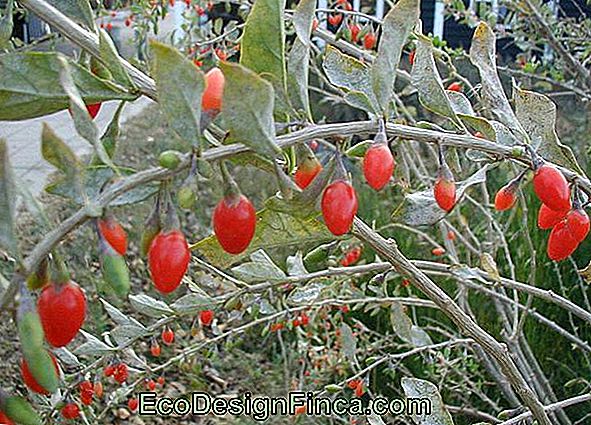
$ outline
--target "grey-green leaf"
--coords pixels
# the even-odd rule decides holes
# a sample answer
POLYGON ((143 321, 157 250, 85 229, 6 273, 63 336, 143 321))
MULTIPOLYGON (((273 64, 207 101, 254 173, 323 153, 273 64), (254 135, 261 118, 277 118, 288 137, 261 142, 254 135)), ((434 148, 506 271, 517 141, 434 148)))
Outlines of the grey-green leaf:
POLYGON ((241 39, 241 51, 240 64, 248 68, 257 74, 267 74, 271 76, 271 80, 281 89, 285 92, 286 81, 285 46, 284 12, 285 0, 257 0, 253 5, 246 21, 243 35, 241 39))
POLYGON ((80 178, 82 167, 78 158, 68 145, 51 129, 47 123, 43 123, 41 139, 41 151, 44 159, 63 173, 66 177, 67 181, 71 183, 80 178))
POLYGON ((215 307, 215 304, 211 298, 204 295, 195 293, 189 293, 180 298, 174 302, 171 306, 172 309, 177 312, 183 314, 195 314, 202 310, 211 309, 215 307))
POLYGON ((383 112, 387 113, 388 107, 391 100, 394 83, 403 48, 409 35, 416 24, 419 17, 420 9, 418 0, 399 0, 384 18, 382 26, 382 33, 378 47, 377 55, 373 64, 371 73, 373 88, 379 104, 383 112))
POLYGON ((417 89, 420 101, 423 106, 429 110, 450 119, 456 123, 460 123, 452 107, 444 89, 442 81, 437 69, 433 53, 433 46, 431 40, 425 37, 420 37, 417 41, 417 46, 411 74, 412 85, 417 89))
MULTIPOLYGON (((54 53, 26 52, 28 53, 13 53, 0 55, 0 116, 0 120, 23 120, 53 113, 68 108, 70 99, 60 83, 60 65, 58 61, 58 54, 54 53)), ((71 72, 80 93, 86 103, 91 104, 114 99, 131 100, 135 99, 137 95, 126 92, 110 83, 95 76, 73 61, 69 61, 71 72)))
POLYGON ((75 21, 85 26, 89 29, 93 31, 96 29, 96 25, 94 21, 94 15, 88 0, 49 0, 47 1, 63 13, 75 21))
POLYGON ((70 101, 70 109, 77 132, 94 147, 95 152, 98 158, 105 164, 113 168, 114 166, 99 138, 98 128, 92 117, 88 113, 85 103, 75 84, 70 65, 64 56, 58 56, 58 62, 60 65, 60 82, 70 101))
POLYGON ((104 29, 99 29, 99 48, 102 61, 109 70, 116 81, 127 87, 132 88, 135 86, 126 69, 123 67, 120 56, 111 37, 104 29))
POLYGON ((481 92, 482 98, 487 108, 497 119, 519 135, 524 140, 528 140, 517 118, 514 113, 506 96, 497 71, 496 64, 496 37, 492 30, 486 22, 482 21, 476 29, 474 33, 470 50, 470 59, 473 65, 478 68, 481 80, 482 90, 481 92))
POLYGON ((529 136, 533 146, 539 155, 548 160, 583 175, 584 174, 576 159, 570 147, 561 143, 556 132, 556 106, 552 100, 545 95, 531 91, 514 88, 514 97, 516 113, 518 119, 529 136))
POLYGON ((17 239, 14 226, 16 195, 13 172, 9 159, 8 148, 5 139, 0 139, 0 247, 5 250, 11 255, 18 257, 17 239))
POLYGON ((342 348, 345 355, 349 361, 354 362, 356 361, 356 357, 357 343, 356 339, 350 327, 346 323, 342 323, 340 330, 341 332, 341 336, 342 348))
POLYGON ((450 414, 447 409, 437 388, 434 384, 428 381, 415 378, 402 377, 401 382, 402 387, 407 398, 416 399, 416 407, 422 406, 422 410, 421 414, 414 413, 411 416, 417 425, 453 425, 454 423, 450 414), (427 409, 423 399, 427 399, 430 404, 430 409, 427 409))
POLYGON ((370 113, 375 114, 379 111, 379 106, 371 82, 371 73, 369 67, 355 58, 345 54, 331 46, 327 46, 322 66, 327 77, 332 84, 348 93, 356 93, 355 97, 364 96, 368 101, 361 102, 357 101, 349 103, 353 106, 362 108, 370 113))
POLYGON ((159 103, 170 126, 182 139, 188 142, 193 146, 199 146, 200 140, 201 99, 205 85, 203 74, 191 61, 183 56, 179 51, 168 45, 153 41, 150 45, 154 55, 153 76, 156 82, 158 93, 159 103))
POLYGON ((251 261, 232 268, 232 271, 236 277, 248 282, 260 282, 270 280, 281 280, 286 278, 285 274, 270 258, 263 250, 259 250, 252 253, 250 257, 251 261))
POLYGON ((130 295, 129 300, 132 307, 133 308, 140 313, 150 317, 159 318, 163 316, 167 316, 174 313, 172 309, 165 303, 163 301, 157 300, 147 295, 143 294, 137 295, 130 295))
POLYGON ((226 79, 223 98, 223 108, 224 118, 229 130, 229 141, 243 143, 264 157, 273 158, 281 152, 275 141, 275 129, 273 115, 274 96, 271 84, 248 69, 240 65, 229 63, 222 63, 221 67, 226 79))

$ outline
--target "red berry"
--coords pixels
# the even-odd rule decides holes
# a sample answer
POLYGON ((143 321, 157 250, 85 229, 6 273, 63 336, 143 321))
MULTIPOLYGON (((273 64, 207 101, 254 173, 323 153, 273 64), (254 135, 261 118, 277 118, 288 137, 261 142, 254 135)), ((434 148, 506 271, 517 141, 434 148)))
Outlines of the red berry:
POLYGON ((366 49, 370 50, 374 48, 376 44, 377 39, 376 35, 372 32, 371 32, 367 34, 366 34, 363 39, 363 44, 366 49))
POLYGON ((106 26, 106 29, 109 31, 111 31, 113 27, 113 25, 110 21, 106 26))
POLYGON ((300 189, 305 189, 321 171, 323 167, 314 155, 306 158, 301 164, 299 164, 294 176, 295 182, 300 189))
POLYGON ((456 235, 454 231, 450 230, 449 230, 446 236, 447 239, 451 241, 457 240, 456 239, 456 235))
POLYGON ((214 316, 214 312, 211 310, 205 310, 200 312, 199 320, 203 326, 210 326, 213 320, 214 316))
POLYGON ((567 226, 566 220, 557 223, 552 230, 548 239, 547 252, 549 258, 555 261, 560 261, 565 259, 573 253, 578 246, 579 242, 575 236, 571 232, 567 226))
POLYGON ((272 332, 276 332, 284 328, 284 324, 281 322, 277 322, 279 323, 275 323, 270 326, 270 331, 272 332))
POLYGON ((150 349, 152 356, 157 357, 159 357, 161 354, 161 348, 159 344, 155 341, 152 344, 150 349))
POLYGON ((14 424, 4 413, 0 412, 0 425, 14 425, 14 424))
POLYGON ((70 420, 77 419, 80 415, 80 410, 77 404, 73 403, 68 403, 61 409, 61 413, 64 418, 70 420))
POLYGON ((94 393, 94 385, 89 381, 87 380, 80 382, 79 387, 81 392, 89 392, 94 393))
POLYGON ((37 306, 46 339, 53 347, 63 347, 73 340, 84 322, 86 315, 86 299, 84 294, 78 285, 74 281, 63 284, 51 283, 44 288, 38 300, 37 306))
POLYGON ((125 26, 127 27, 130 27, 132 22, 131 19, 127 18, 126 17, 124 24, 125 22, 125 26))
POLYGON ((306 412, 306 405, 300 405, 302 406, 297 406, 294 411, 295 415, 305 414, 306 412))
POLYGON ((462 86, 461 84, 457 82, 452 82, 447 88, 447 90, 452 91, 458 92, 462 92, 462 86))
POLYGON ((129 399, 127 404, 129 409, 132 411, 136 411, 139 403, 137 398, 133 398, 129 399))
POLYGON ((80 397, 82 404, 86 405, 87 406, 91 405, 93 400, 93 393, 85 392, 83 392, 80 397))
MULTIPOLYGON (((31 373, 29 369, 28 365, 24 359, 21 359, 20 369, 23 380, 26 386, 32 391, 36 393, 48 396, 49 392, 39 384, 37 382, 31 373)), ((59 373, 57 362, 54 356, 50 354, 56 373, 60 374, 59 373)))
POLYGON ((440 171, 434 187, 434 196, 436 201, 440 208, 441 208, 447 212, 451 211, 454 207, 456 202, 456 188, 453 176, 447 167, 442 167, 440 171))
POLYGON ((103 385, 101 381, 96 381, 94 384, 94 392, 97 398, 102 398, 104 391, 103 385))
POLYGON ((347 305, 343 305, 340 309, 342 313, 346 313, 345 314, 349 312, 350 310, 349 306, 347 305))
POLYGON ((581 208, 571 210, 566 217, 566 226, 568 229, 579 243, 583 241, 587 236, 589 232, 590 228, 590 221, 589 217, 585 211, 581 208))
POLYGON ((339 236, 349 232, 358 208, 358 202, 355 190, 350 183, 344 180, 337 180, 329 185, 324 191, 321 202, 321 207, 322 213, 325 223, 328 228, 334 235, 339 236))
POLYGON ((354 10, 353 9, 353 7, 351 3, 347 1, 343 5, 345 10, 350 11, 354 10))
POLYGON ((161 336, 163 341, 166 345, 170 345, 174 342, 175 336, 174 331, 167 327, 163 329, 162 334, 161 336))
POLYGON ((302 312, 299 319, 302 326, 307 326, 309 323, 309 318, 306 313, 302 312))
POLYGON ((342 14, 338 13, 336 14, 329 15, 328 20, 328 22, 331 26, 335 27, 339 25, 340 25, 341 22, 343 17, 342 14))
POLYGON ((205 80, 206 86, 202 96, 202 106, 201 104, 202 111, 206 112, 214 118, 221 110, 222 106, 222 102, 225 80, 223 73, 219 68, 213 68, 205 74, 205 80))
POLYGON ((357 388, 357 387, 361 382, 362 381, 358 379, 354 379, 347 382, 348 389, 349 388, 353 390, 357 388))
POLYGON ((121 225, 114 218, 109 218, 105 219, 99 219, 98 224, 99 230, 102 236, 116 252, 123 256, 125 255, 127 248, 128 241, 127 238, 127 234, 121 225))
POLYGON ((409 57, 408 59, 411 66, 414 65, 414 62, 416 54, 416 50, 412 50, 409 55, 409 57))
POLYGON ((86 105, 87 110, 90 116, 94 119, 98 114, 101 108, 102 104, 102 103, 98 102, 100 103, 90 104, 86 105))
POLYGON ((160 376, 157 380, 158 384, 162 387, 164 386, 165 382, 165 378, 162 376, 160 376))
POLYGON ((151 276, 156 288, 161 292, 166 294, 172 292, 177 289, 188 268, 190 260, 190 253, 189 248, 183 233, 179 230, 175 229, 165 233, 161 231, 151 242, 148 254, 148 259, 151 276))
POLYGON ((213 224, 214 232, 218 241, 224 250, 231 254, 238 254, 246 250, 254 235, 256 224, 256 212, 250 200, 243 195, 237 196, 226 196, 219 202, 214 211, 213 216, 213 224))
POLYGON ((392 154, 387 144, 383 143, 378 143, 371 146, 367 151, 364 157, 363 164, 363 170, 365 178, 370 187, 376 190, 381 190, 389 182, 395 167, 395 162, 392 154))
POLYGON ((352 42, 356 43, 358 40, 358 36, 361 30, 360 26, 359 25, 354 23, 350 26, 351 38, 352 42))
POLYGON ((410 286, 411 284, 410 280, 406 279, 403 279, 401 283, 402 286, 405 287, 405 288, 410 286))
POLYGON ((312 24, 312 31, 316 31, 319 25, 318 19, 314 18, 312 24))
POLYGON ((105 377, 109 377, 114 375, 116 369, 116 365, 114 364, 110 364, 105 367, 103 371, 105 377))
POLYGON ((504 211, 512 208, 516 201, 516 192, 517 186, 513 183, 515 182, 511 182, 500 189, 497 193, 495 197, 495 209, 498 211, 504 211))
POLYGON ((293 320, 292 323, 294 327, 297 327, 301 325, 301 323, 299 319, 300 318, 297 318, 293 320))
POLYGON ((362 250, 360 246, 357 246, 350 250, 341 261, 341 265, 344 267, 350 266, 358 261, 361 255, 362 250))
POLYGON ((364 393, 363 383, 361 382, 359 382, 355 389, 355 396, 358 397, 362 397, 364 393))
POLYGON ((445 253, 445 249, 441 247, 437 247, 432 250, 432 254, 436 256, 441 256, 445 253))
POLYGON ((119 363, 115 368, 113 375, 115 381, 121 384, 125 382, 129 376, 128 372, 128 368, 126 364, 124 363, 119 363))
POLYGON ((542 204, 539 210, 538 215, 537 223, 539 228, 544 229, 549 229, 553 227, 565 218, 568 212, 569 211, 554 211, 544 204, 542 204))
POLYGON ((478 138, 484 139, 486 137, 479 131, 478 131, 473 135, 478 138))
POLYGON ((150 391, 154 391, 156 387, 156 382, 153 380, 148 380, 146 383, 146 388, 150 390, 150 391))
POLYGON ((559 211, 563 211, 570 210, 571 206, 570 197, 570 191, 567 180, 561 172, 555 167, 551 165, 545 164, 538 168, 535 172, 533 180, 534 190, 539 199, 552 210, 559 211))

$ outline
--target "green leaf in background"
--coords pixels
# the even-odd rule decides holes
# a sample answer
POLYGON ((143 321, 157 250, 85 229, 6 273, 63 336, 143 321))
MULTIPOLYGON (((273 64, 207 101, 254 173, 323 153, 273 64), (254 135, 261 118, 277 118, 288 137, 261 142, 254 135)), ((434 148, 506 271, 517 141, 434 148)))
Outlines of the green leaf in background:
POLYGON ((96 25, 94 21, 94 16, 89 0, 48 0, 49 3, 76 22, 82 24, 94 32, 96 28, 96 25))
POLYGON ((293 20, 297 36, 293 43, 289 56, 287 68, 287 83, 288 91, 292 105, 297 109, 304 110, 311 122, 311 112, 309 102, 308 86, 309 76, 310 46, 310 37, 313 21, 315 14, 316 0, 301 0, 294 13, 293 20))
POLYGON ((556 121, 557 115, 556 106, 552 100, 546 96, 536 92, 524 90, 514 87, 514 99, 516 114, 517 118, 529 136, 533 146, 539 155, 548 160, 583 175, 585 175, 578 163, 570 147, 561 143, 556 132, 556 121))
POLYGON ((440 394, 436 386, 432 383, 428 381, 415 378, 402 377, 401 382, 402 387, 407 398, 413 398, 424 408, 425 407, 424 403, 421 403, 421 399, 429 399, 431 407, 428 413, 423 409, 422 415, 414 414, 410 416, 417 425, 454 425, 451 415, 447 410, 440 394))
POLYGON ((243 263, 231 269, 231 270, 236 277, 249 283, 268 281, 280 281, 285 279, 286 277, 285 273, 274 263, 264 250, 260 249, 252 253, 250 256, 251 261, 243 263))
POLYGON ((248 69, 240 65, 229 63, 222 63, 220 66, 226 78, 223 99, 223 109, 224 119, 229 131, 228 141, 242 143, 265 157, 273 158, 282 152, 277 145, 275 141, 275 129, 273 115, 274 96, 272 85, 248 69))
POLYGON ((371 75, 369 67, 350 55, 345 54, 331 46, 327 46, 323 62, 323 68, 331 84, 343 90, 348 93, 355 93, 355 97, 344 98, 353 106, 359 108, 373 114, 377 114, 379 108, 377 100, 371 84, 371 75), (362 101, 357 100, 362 97, 362 101))
MULTIPOLYGON (((405 196, 403 205, 393 213, 393 218, 399 217, 402 222, 410 226, 433 225, 445 217, 447 213, 438 206, 433 195, 433 188, 427 190, 410 194, 405 196)), ((458 204, 467 188, 486 181, 486 175, 490 166, 483 166, 466 180, 456 183, 456 195, 458 204)))
POLYGON ((205 85, 203 74, 190 60, 186 58, 177 50, 170 46, 153 41, 149 44, 154 55, 153 74, 157 86, 159 103, 170 126, 181 138, 195 147, 199 146, 200 140, 201 99, 205 85))
POLYGON ((80 184, 82 169, 81 162, 75 154, 65 142, 59 138, 47 123, 43 123, 41 141, 41 151, 44 159, 59 170, 65 175, 65 182, 71 185, 80 184))
POLYGON ((427 109, 435 113, 451 119, 454 123, 459 124, 460 122, 449 100, 438 72, 433 54, 433 47, 432 42, 428 37, 420 36, 417 42, 417 45, 414 62, 411 73, 411 78, 413 86, 417 89, 421 104, 427 109))
MULTIPOLYGON (((121 113, 126 103, 121 101, 111 121, 107 127, 100 140, 109 158, 113 159, 117 149, 120 133, 120 119, 121 113)), ((99 165, 103 164, 101 160, 95 154, 90 162, 91 166, 99 165)))
POLYGON ((285 35, 283 12, 285 7, 285 0, 257 0, 253 5, 246 22, 241 40, 241 49, 240 64, 248 68, 256 74, 265 74, 271 76, 270 80, 277 85, 276 91, 286 91, 285 35))
POLYGON ((99 29, 99 46, 101 59, 105 65, 109 70, 116 81, 122 84, 126 87, 132 88, 135 86, 128 73, 121 63, 120 56, 109 34, 103 29, 99 29))
POLYGON ((198 242, 190 247, 202 255, 206 261, 220 268, 225 268, 240 261, 245 258, 251 253, 261 248, 270 251, 274 249, 292 246, 303 246, 310 243, 320 243, 335 239, 333 235, 329 232, 324 224, 315 219, 302 220, 286 214, 265 209, 257 212, 257 224, 255 234, 247 250, 238 256, 225 253, 213 235, 198 242))
POLYGON ((527 140, 527 136, 514 113, 506 96, 497 71, 496 64, 496 38, 491 28, 485 22, 481 22, 474 33, 469 54, 471 62, 479 71, 482 86, 481 95, 484 102, 491 114, 495 115, 498 120, 518 135, 524 140, 527 140))
MULTIPOLYGON (((60 84, 60 65, 57 53, 50 53, 29 52, 27 53, 13 53, 0 55, 0 116, 0 120, 23 120, 53 113, 68 108, 69 104, 69 97, 60 84)), ((133 100, 138 96, 126 92, 106 81, 100 79, 76 63, 69 61, 73 79, 75 80, 79 91, 85 102, 90 104, 114 99, 127 100, 133 100)))
MULTIPOLYGON (((99 195, 99 191, 110 181, 116 176, 113 170, 109 167, 102 165, 97 166, 90 166, 82 173, 82 183, 83 189, 87 196, 92 199, 99 195)), ((158 193, 158 184, 154 183, 140 186, 117 197, 110 205, 117 206, 133 204, 141 202, 158 193)), ((46 186, 45 191, 48 193, 70 199, 78 205, 83 205, 85 200, 80 196, 80 191, 66 180, 58 178, 53 182, 46 186)), ((119 171, 123 176, 134 174, 134 170, 119 167, 119 171)))
POLYGON ((13 172, 9 159, 9 154, 7 144, 4 139, 0 139, 0 248, 5 250, 14 257, 18 257, 18 251, 17 242, 14 225, 15 214, 16 192, 14 181, 13 172))
POLYGON ((145 315, 149 317, 158 318, 170 315, 174 313, 172 309, 164 302, 153 298, 145 294, 140 294, 136 295, 129 295, 129 300, 132 308, 138 312, 145 315))
POLYGON ((355 364, 356 360, 357 340, 353 333, 352 329, 346 323, 342 323, 340 328, 341 334, 342 349, 347 359, 355 364))
POLYGON ((383 112, 387 114, 393 91, 397 68, 398 68, 403 48, 412 30, 418 21, 420 9, 418 0, 399 0, 383 19, 382 31, 376 57, 371 69, 372 85, 379 104, 383 112))
POLYGON ((432 341, 429 335, 421 328, 413 324, 410 318, 405 314, 404 307, 400 302, 393 302, 391 306, 390 315, 390 319, 394 330, 400 339, 416 347, 424 346, 432 344, 432 341))
POLYGON ((62 87, 68 96, 70 101, 70 111, 74 121, 75 127, 78 133, 94 147, 95 155, 105 164, 113 168, 115 167, 100 140, 97 126, 93 119, 90 115, 73 79, 70 66, 67 60, 62 56, 58 56, 58 61, 60 64, 60 80, 62 87))

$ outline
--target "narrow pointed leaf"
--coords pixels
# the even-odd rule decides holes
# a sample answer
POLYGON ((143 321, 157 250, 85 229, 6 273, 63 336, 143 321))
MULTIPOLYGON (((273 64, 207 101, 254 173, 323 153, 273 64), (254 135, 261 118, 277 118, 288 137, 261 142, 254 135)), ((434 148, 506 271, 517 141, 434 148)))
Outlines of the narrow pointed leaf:
MULTIPOLYGON (((125 102, 121 102, 118 107, 111 121, 102 136, 100 141, 104 148, 109 158, 113 159, 118 145, 120 133, 120 121, 121 113, 125 105, 125 102)), ((104 164, 95 154, 90 162, 91 167, 104 164)))
POLYGON ((135 86, 129 75, 121 62, 121 58, 111 37, 104 29, 99 29, 99 46, 101 58, 106 67, 107 67, 116 81, 127 87, 131 88, 135 86))
POLYGON ((9 154, 7 145, 5 139, 0 139, 0 248, 4 249, 12 256, 17 257, 18 252, 16 235, 14 225, 15 213, 16 195, 13 172, 9 159, 9 154))
POLYGON ((256 0, 247 18, 241 42, 241 51, 240 64, 248 68, 256 74, 267 74, 271 76, 274 83, 285 91, 286 79, 285 48, 285 34, 283 13, 285 6, 285 0, 256 0))
POLYGON ((489 25, 482 21, 474 32, 470 52, 470 59, 473 65, 479 70, 482 88, 481 95, 488 109, 497 119, 526 140, 525 133, 513 111, 505 93, 498 74, 496 64, 496 37, 489 25))
POLYGON ((100 160, 107 165, 113 168, 115 167, 105 150, 99 138, 98 127, 88 112, 85 104, 75 84, 71 71, 70 65, 64 57, 61 56, 57 58, 60 65, 60 82, 70 101, 70 111, 72 115, 77 132, 94 147, 95 153, 100 160))
POLYGON ((414 62, 411 73, 411 78, 413 86, 417 89, 419 95, 419 99, 422 105, 429 110, 450 119, 456 123, 460 123, 446 94, 441 78, 438 72, 433 54, 433 46, 431 40, 425 37, 421 37, 418 39, 414 62))
POLYGON ((179 51, 168 45, 153 41, 150 45, 154 56, 153 74, 158 90, 159 103, 170 126, 182 139, 188 142, 193 146, 199 146, 200 134, 201 100, 205 84, 203 74, 191 61, 183 56, 179 51))
POLYGON ((399 0, 385 17, 382 26, 382 33, 375 60, 372 66, 372 80, 373 88, 382 111, 386 113, 388 109, 392 96, 393 87, 403 48, 412 30, 416 24, 419 17, 420 9, 418 0, 399 0))
POLYGON ((239 142, 245 144, 264 157, 273 158, 281 152, 275 141, 275 128, 273 114, 274 97, 272 85, 243 66, 229 63, 222 63, 221 67, 226 78, 223 101, 223 110, 225 121, 230 132, 228 140, 232 142, 239 142))

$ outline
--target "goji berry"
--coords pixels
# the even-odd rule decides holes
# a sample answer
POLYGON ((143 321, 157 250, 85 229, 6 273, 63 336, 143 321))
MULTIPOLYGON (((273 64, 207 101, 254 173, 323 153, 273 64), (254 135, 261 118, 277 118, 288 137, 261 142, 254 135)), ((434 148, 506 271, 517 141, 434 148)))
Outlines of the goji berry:
POLYGON ((436 201, 440 208, 447 212, 451 211, 454 207, 456 202, 456 187, 454 179, 449 168, 445 165, 440 167, 434 187, 434 196, 436 201))
POLYGON ((77 404, 73 403, 67 403, 61 410, 61 415, 66 419, 70 420, 77 419, 80 415, 80 410, 77 404))
POLYGON ((558 223, 564 219, 568 213, 568 210, 562 211, 556 211, 551 209, 543 203, 540 208, 538 213, 537 224, 539 228, 544 229, 549 229, 554 227, 558 223))
POLYGON ((177 289, 181 282, 188 268, 190 260, 190 251, 186 240, 182 232, 176 228, 167 232, 160 232, 151 242, 148 254, 148 259, 151 276, 156 288, 163 293, 170 293, 177 289))
POLYGON ((171 345, 174 341, 175 337, 174 331, 167 327, 163 329, 161 337, 162 337, 162 341, 167 345, 171 345))
POLYGON ((214 232, 218 241, 224 250, 231 254, 238 254, 246 250, 254 235, 256 224, 256 212, 253 205, 248 198, 240 194, 238 195, 227 195, 219 202, 214 211, 213 216, 213 224, 214 232))
POLYGON ((387 144, 385 143, 376 143, 367 150, 363 160, 363 170, 365 178, 370 187, 379 191, 389 182, 394 170, 395 166, 394 158, 387 144))
POLYGON ((199 320, 203 326, 210 326, 213 320, 214 316, 214 312, 211 310, 205 310, 200 312, 199 320))
POLYGON ((128 241, 126 232, 120 224, 113 217, 106 217, 108 218, 98 220, 97 222, 99 230, 102 236, 116 252, 123 256, 126 254, 128 241))
POLYGON ((570 191, 567 181, 563 174, 553 165, 543 164, 535 170, 533 181, 534 190, 539 199, 552 210, 559 211, 571 210, 570 191))
POLYGON ((322 213, 325 223, 328 228, 334 235, 339 236, 348 232, 351 227, 358 208, 358 202, 355 190, 351 184, 344 180, 337 180, 329 185, 324 191, 321 202, 321 207, 322 213))
POLYGON ((575 236, 571 232, 567 226, 566 220, 564 220, 555 225, 550 234, 547 247, 547 253, 549 258, 555 261, 561 261, 567 258, 575 251, 578 246, 579 242, 575 236))
POLYGON ((47 341, 54 347, 63 347, 73 340, 84 322, 86 315, 86 299, 84 293, 75 282, 71 281, 63 284, 57 283, 51 283, 45 287, 42 291, 37 304, 38 311, 47 341))
POLYGON ((305 189, 322 170, 322 165, 314 155, 306 157, 298 166, 294 176, 295 183, 302 189, 305 189))
POLYGON ((462 85, 458 82, 452 82, 447 88, 447 90, 457 92, 462 92, 462 85))

